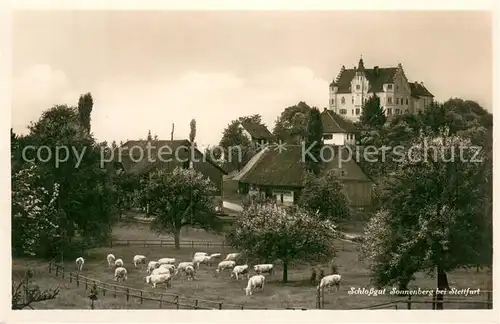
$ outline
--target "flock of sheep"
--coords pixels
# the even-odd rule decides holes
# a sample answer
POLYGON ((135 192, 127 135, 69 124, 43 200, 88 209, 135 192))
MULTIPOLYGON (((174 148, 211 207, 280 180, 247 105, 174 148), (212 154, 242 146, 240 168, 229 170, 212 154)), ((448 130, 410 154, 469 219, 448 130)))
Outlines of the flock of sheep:
MULTIPOLYGON (((181 262, 176 266, 176 258, 162 258, 156 261, 150 261, 146 266, 147 258, 143 255, 134 255, 133 262, 135 268, 141 265, 145 266, 145 270, 148 274, 145 278, 146 283, 151 284, 154 289, 159 284, 165 284, 167 289, 171 287, 172 278, 184 272, 188 280, 196 280, 195 275, 201 264, 205 264, 209 266, 215 261, 221 258, 221 253, 210 254, 203 252, 196 252, 193 257, 192 261, 186 262, 181 262)), ((248 281, 246 288, 243 289, 246 295, 251 295, 258 287, 262 292, 266 279, 263 274, 269 274, 274 275, 274 264, 258 264, 253 266, 253 269, 256 274, 250 277, 249 268, 248 264, 240 265, 236 265, 236 262, 241 259, 241 253, 229 253, 225 259, 219 262, 215 271, 216 275, 227 270, 231 272, 229 277, 238 280, 245 275, 248 281)), ((107 259, 109 269, 115 266, 114 280, 118 282, 124 282, 127 278, 127 271, 121 258, 116 259, 113 254, 108 254, 107 259)), ((330 291, 332 286, 336 286, 338 291, 341 278, 340 274, 334 274, 322 277, 316 289, 318 290, 329 287, 330 291)), ((84 263, 84 259, 80 257, 76 259, 77 271, 82 271, 84 263)))

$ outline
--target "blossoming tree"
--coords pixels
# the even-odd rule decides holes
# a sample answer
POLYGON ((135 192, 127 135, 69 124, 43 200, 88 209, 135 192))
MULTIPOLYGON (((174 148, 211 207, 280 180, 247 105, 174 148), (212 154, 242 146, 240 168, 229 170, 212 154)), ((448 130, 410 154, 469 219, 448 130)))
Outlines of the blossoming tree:
POLYGON ((317 216, 299 208, 283 208, 270 204, 252 204, 241 212, 235 221, 234 228, 227 236, 228 242, 235 247, 259 259, 259 262, 273 262, 280 259, 283 263, 283 282, 288 282, 288 267, 291 262, 296 260, 315 261, 322 257, 333 255, 333 248, 332 239, 336 237, 336 227, 330 220, 319 221, 317 216))

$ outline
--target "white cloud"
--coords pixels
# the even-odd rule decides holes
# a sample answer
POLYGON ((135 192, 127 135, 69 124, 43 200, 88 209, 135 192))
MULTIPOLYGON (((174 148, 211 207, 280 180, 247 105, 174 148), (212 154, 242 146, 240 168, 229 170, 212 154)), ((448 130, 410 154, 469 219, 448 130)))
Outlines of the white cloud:
POLYGON ((34 65, 29 68, 24 70, 18 75, 13 78, 12 95, 12 123, 14 128, 18 131, 24 132, 26 127, 30 121, 36 121, 40 116, 43 111, 51 107, 55 104, 75 104, 78 99, 78 94, 73 91, 63 71, 55 70, 47 65, 34 65))
MULTIPOLYGON (((177 78, 173 80, 167 76, 145 82, 137 82, 133 78, 104 80, 92 90, 95 104, 92 114, 92 131, 99 140, 124 140, 145 137, 149 129, 164 139, 170 138, 171 124, 175 123, 174 138, 187 138, 189 134, 189 122, 194 117, 197 122, 197 141, 199 145, 218 144, 223 130, 231 120, 247 115, 259 113, 271 131, 275 120, 283 109, 302 100, 321 108, 327 105, 328 97, 328 81, 316 77, 310 69, 302 67, 291 67, 253 75, 243 78, 231 73, 204 73, 197 71, 188 71, 177 78)), ((46 66, 37 66, 19 76, 14 83, 14 125, 23 125, 38 118, 43 110, 55 103, 76 103, 80 93, 72 89, 64 73, 60 71, 55 71, 46 66)))

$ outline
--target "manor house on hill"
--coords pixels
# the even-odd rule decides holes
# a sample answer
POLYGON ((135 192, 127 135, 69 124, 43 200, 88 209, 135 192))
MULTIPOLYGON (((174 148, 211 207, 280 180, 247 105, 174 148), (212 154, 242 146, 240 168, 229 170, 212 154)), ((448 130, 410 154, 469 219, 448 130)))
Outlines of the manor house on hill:
POLYGON ((343 117, 353 121, 358 121, 360 117, 363 103, 374 93, 380 98, 380 104, 385 110, 387 117, 408 113, 415 114, 424 109, 432 102, 434 97, 426 88, 422 82, 409 82, 400 63, 395 67, 382 68, 375 66, 371 69, 365 69, 362 57, 357 68, 347 69, 343 65, 337 77, 329 86, 329 109, 343 117))

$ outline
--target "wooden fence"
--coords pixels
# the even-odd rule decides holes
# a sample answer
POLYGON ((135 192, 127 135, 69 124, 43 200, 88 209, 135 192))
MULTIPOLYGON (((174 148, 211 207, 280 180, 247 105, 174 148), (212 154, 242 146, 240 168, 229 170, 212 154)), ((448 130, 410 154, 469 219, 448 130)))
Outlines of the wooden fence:
MULTIPOLYGON (((110 247, 127 245, 130 246, 140 246, 147 247, 154 246, 167 247, 171 247, 175 246, 175 241, 171 239, 162 239, 144 240, 133 239, 129 240, 110 240, 109 244, 110 247)), ((193 248, 197 247, 214 248, 220 248, 224 249, 232 247, 229 244, 223 241, 217 241, 195 240, 183 240, 179 242, 180 247, 188 247, 193 248)))
MULTIPOLYGON (((492 309, 493 304, 492 297, 493 292, 489 290, 480 290, 481 293, 468 296, 453 295, 447 295, 443 296, 443 300, 438 301, 435 294, 431 296, 419 295, 408 295, 408 297, 403 297, 395 296, 396 299, 387 302, 356 308, 349 308, 352 309, 405 309, 429 309, 436 310, 438 304, 443 304, 443 309, 447 308, 458 309, 492 309)), ((317 291, 316 296, 316 308, 321 309, 325 309, 325 296, 324 291, 317 291)), ((351 297, 356 299, 356 294, 351 297)))
MULTIPOLYGON (((268 308, 254 307, 247 305, 241 305, 218 302, 209 300, 188 298, 176 294, 153 292, 109 283, 83 276, 78 273, 66 270, 62 265, 56 264, 53 260, 49 262, 48 269, 49 273, 75 284, 78 287, 83 286, 85 290, 89 290, 95 285, 98 292, 102 293, 102 296, 111 296, 116 297, 120 295, 125 297, 128 303, 132 297, 142 304, 147 301, 159 304, 157 308, 174 309, 195 309, 193 310, 203 309, 207 310, 238 309, 242 310, 245 309, 265 310, 268 308)), ((286 308, 289 309, 297 309, 306 310, 302 308, 286 308)))

